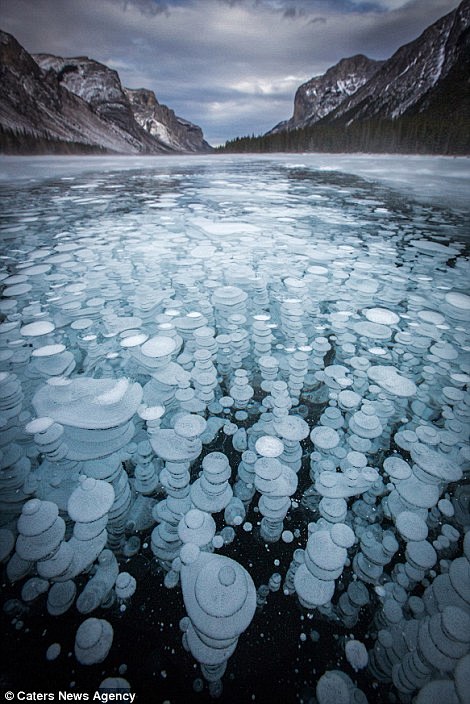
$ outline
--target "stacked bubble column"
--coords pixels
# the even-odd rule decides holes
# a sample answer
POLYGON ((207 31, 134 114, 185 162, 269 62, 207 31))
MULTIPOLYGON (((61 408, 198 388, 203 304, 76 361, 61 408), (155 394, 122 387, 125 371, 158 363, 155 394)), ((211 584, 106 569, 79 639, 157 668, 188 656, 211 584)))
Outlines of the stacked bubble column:
POLYGON ((190 484, 190 464, 201 454, 202 444, 198 436, 203 433, 206 426, 205 420, 200 416, 193 414, 184 414, 177 419, 174 429, 159 429, 150 439, 151 444, 158 457, 165 461, 165 467, 161 470, 159 479, 168 497, 154 506, 153 515, 155 519, 160 524, 153 530, 151 541, 152 550, 159 563, 168 571, 171 567, 172 561, 177 557, 182 543, 178 534, 178 528, 181 518, 191 509, 190 484))
POLYGON ((17 443, 12 443, 0 450, 0 513, 1 517, 0 524, 4 526, 12 525, 21 512, 22 506, 24 502, 34 491, 35 483, 29 480, 31 467, 31 460, 23 454, 22 449, 17 443))
POLYGON ((272 389, 272 383, 277 379, 279 367, 279 361, 274 356, 268 355, 264 355, 258 358, 258 364, 262 380, 260 385, 262 390, 269 393, 272 389))
POLYGON ((360 551, 357 552, 353 560, 353 567, 354 571, 359 578, 366 583, 373 584, 378 584, 382 576, 384 567, 392 560, 399 547, 398 543, 392 531, 384 531, 379 527, 371 527, 362 533, 360 541, 360 551))
POLYGON ((253 355, 260 365, 260 360, 264 357, 270 357, 273 338, 272 329, 270 325, 270 315, 266 314, 260 314, 253 316, 252 331, 253 355))
POLYGON ((467 531, 464 538, 463 545, 463 555, 455 558, 448 564, 446 569, 441 563, 441 573, 437 575, 429 586, 427 586, 423 595, 423 601, 427 614, 432 615, 442 610, 447 605, 455 605, 470 614, 470 531, 467 531))
MULTIPOLYGON (((215 289, 212 295, 212 302, 215 312, 215 318, 219 334, 230 334, 232 326, 230 322, 230 317, 234 315, 246 315, 246 303, 248 296, 246 292, 239 288, 234 286, 226 286, 215 289)), ((231 344, 231 338, 229 338, 228 343, 231 344)))
POLYGON ((187 377, 182 374, 178 375, 178 387, 175 393, 175 399, 180 409, 190 413, 202 413, 205 411, 206 405, 204 401, 197 397, 196 392, 193 386, 191 386, 191 380, 189 371, 184 373, 188 375, 187 377))
POLYGON ((231 365, 231 338, 229 334, 224 333, 219 335, 215 338, 218 346, 217 355, 216 359, 218 375, 222 378, 229 376, 232 370, 231 365))
POLYGON ((233 382, 232 386, 230 388, 230 395, 234 400, 234 407, 237 409, 245 409, 254 394, 254 389, 248 382, 248 372, 245 370, 240 368, 235 370, 233 382))
POLYGON ((110 483, 114 491, 114 501, 109 511, 107 528, 108 534, 108 546, 115 551, 120 548, 128 522, 130 509, 133 497, 128 476, 123 464, 120 451, 98 460, 87 460, 81 465, 81 469, 86 476, 110 483))
POLYGON ((424 579, 427 572, 432 569, 437 561, 437 554, 435 548, 426 540, 428 533, 428 527, 423 517, 411 511, 402 511, 396 518, 396 528, 398 533, 405 542, 405 561, 396 563, 391 576, 397 583, 406 585, 407 589, 411 590, 416 584, 424 579))
POLYGON ((163 464, 160 460, 156 459, 152 448, 148 440, 143 440, 138 443, 136 451, 132 459, 134 464, 134 476, 130 483, 134 494, 131 508, 127 516, 126 528, 126 532, 141 531, 146 529, 153 525, 152 509, 157 499, 157 495, 161 489, 161 485, 159 479, 159 474, 163 464))
POLYGON ((442 611, 430 616, 400 621, 380 630, 373 649, 369 654, 369 668, 373 676, 383 682, 393 682, 403 701, 409 701, 409 697, 443 672, 449 677, 455 676, 459 663, 468 653, 470 642, 470 615, 459 607, 448 605, 442 611))
POLYGON ((214 400, 215 396, 214 391, 218 386, 217 375, 217 371, 212 360, 212 352, 208 349, 197 349, 194 353, 195 364, 191 372, 191 378, 193 382, 197 398, 204 404, 204 409, 214 400))
MULTIPOLYGON (((266 308, 269 304, 269 293, 267 289, 267 281, 264 275, 257 272, 254 276, 252 280, 253 290, 253 297, 251 301, 252 306, 256 309, 262 309, 266 308)), ((259 315, 263 315, 263 313, 259 313, 259 315)), ((252 316, 255 318, 257 316, 252 316)))
POLYGON ((0 371, 0 416, 2 419, 2 430, 0 442, 0 446, 5 446, 12 442, 16 441, 20 435, 20 429, 21 425, 20 416, 23 409, 24 394, 21 382, 16 374, 6 371, 0 371))
POLYGON ((119 567, 114 553, 110 549, 106 549, 101 552, 98 558, 96 570, 91 579, 87 582, 76 603, 76 607, 79 612, 85 614, 90 613, 100 606, 105 608, 111 606, 115 597, 114 587, 119 574, 119 567))
POLYGON ((288 384, 289 394, 294 407, 295 406, 299 405, 301 393, 304 386, 305 378, 308 372, 309 355, 306 351, 298 350, 289 356, 288 362, 289 364, 289 373, 288 384))
POLYGON ((184 348, 183 357, 192 358, 196 347, 195 338, 196 331, 207 326, 207 319, 198 311, 190 311, 188 314, 175 318, 174 322, 177 332, 182 340, 184 341, 184 348))
POLYGON ((310 429, 307 423, 299 416, 279 414, 278 409, 274 408, 273 413, 274 417, 273 426, 276 433, 282 440, 283 446, 283 452, 280 458, 281 462, 286 465, 297 474, 301 468, 302 456, 302 448, 300 442, 309 436, 310 429))
POLYGON ((305 550, 299 548, 294 551, 293 556, 288 568, 284 582, 283 587, 283 591, 286 596, 291 595, 296 593, 295 584, 295 575, 300 566, 305 563, 305 550))
POLYGON ((294 584, 300 603, 308 609, 329 605, 335 590, 335 580, 342 574, 347 558, 347 549, 354 545, 355 537, 353 531, 346 524, 338 523, 329 530, 315 530, 308 539, 304 554, 305 562, 297 569, 294 579, 294 584))
POLYGON ((137 493, 146 496, 152 496, 155 492, 159 484, 159 470, 154 459, 154 454, 151 446, 148 440, 144 440, 138 444, 136 456, 136 464, 134 470, 134 488, 137 493))
POLYGON ((87 569, 93 563, 104 548, 108 539, 107 529, 111 512, 115 502, 115 493, 113 487, 109 482, 82 475, 78 486, 72 493, 68 501, 67 510, 70 517, 74 522, 73 533, 69 543, 73 551, 73 559, 69 570, 66 574, 67 578, 73 576, 87 569))
POLYGON ((184 632, 183 645, 200 664, 203 676, 209 683, 210 692, 214 696, 220 696, 222 689, 221 679, 226 669, 228 659, 235 651, 240 636, 248 627, 256 610, 256 589, 248 572, 234 560, 224 556, 201 553, 196 545, 186 544, 181 553, 182 566, 181 579, 184 603, 187 615, 180 625, 184 632))
POLYGON ((10 521, 14 522, 20 513, 23 503, 32 492, 26 482, 31 468, 31 463, 26 450, 22 445, 24 438, 21 428, 21 419, 26 414, 22 413, 24 397, 22 385, 17 375, 3 370, 0 374, 0 415, 1 421, 0 444, 0 525, 7 525, 10 521))
POLYGON ((201 327, 194 331, 194 339, 196 350, 205 350, 210 352, 212 361, 216 360, 218 345, 215 337, 216 333, 215 329, 206 325, 206 326, 201 327))
POLYGON ((191 485, 191 499, 194 506, 202 511, 210 513, 217 513, 225 509, 231 501, 233 494, 233 490, 229 483, 231 475, 231 468, 227 456, 219 452, 211 452, 204 457, 202 464, 202 475, 191 485))
MULTIPOLYGON (((62 450, 66 448, 65 459, 76 462, 81 471, 102 480, 101 471, 107 472, 109 468, 107 460, 112 457, 111 465, 115 463, 113 479, 114 502, 110 515, 109 535, 110 547, 117 549, 120 545, 132 499, 128 476, 122 466, 120 454, 132 438, 136 429, 132 420, 142 400, 142 389, 140 384, 132 383, 127 379, 97 379, 85 377, 51 379, 35 393, 32 403, 39 416, 49 417, 64 429, 57 439, 54 434, 59 432, 55 425, 48 428, 42 442, 48 442, 47 433, 52 433, 59 446, 54 450, 51 446, 50 451, 57 461, 62 450)), ((63 474, 67 468, 62 467, 63 474)))
POLYGON ((15 550, 7 565, 7 575, 11 581, 17 581, 25 576, 41 562, 50 560, 57 554, 65 535, 65 521, 59 515, 59 510, 56 504, 50 501, 42 501, 38 499, 31 499, 24 504, 17 522, 17 528, 18 536, 16 541, 15 550))
POLYGON ((230 334, 231 340, 231 363, 232 369, 238 369, 250 355, 250 345, 249 332, 245 329, 246 321, 245 316, 237 315, 230 317, 229 322, 233 324, 234 330, 233 328, 230 334))
POLYGON ((285 298, 280 305, 280 317, 281 329, 286 339, 287 343, 293 346, 306 343, 306 337, 303 331, 303 324, 304 308, 302 300, 297 298, 285 298))
POLYGON ((348 586, 347 590, 341 594, 338 600, 337 610, 344 624, 348 628, 353 628, 358 621, 361 609, 369 603, 370 599, 368 589, 361 580, 351 581, 348 586))
POLYGON ((281 536, 284 526, 283 521, 291 505, 290 498, 296 491, 298 482, 296 473, 277 459, 283 454, 284 448, 283 444, 278 438, 271 436, 263 436, 257 440, 255 447, 257 452, 261 456, 255 463, 255 487, 262 494, 258 505, 262 517, 260 531, 261 537, 267 542, 277 542, 281 536))
POLYGON ((241 460, 238 466, 236 481, 233 488, 234 496, 242 500, 247 511, 256 490, 255 485, 255 463, 258 457, 256 453, 250 450, 247 450, 242 453, 241 460))
POLYGON ((42 460, 40 464, 30 476, 25 487, 39 498, 43 499, 48 498, 56 503, 61 514, 67 519, 67 503, 71 494, 77 486, 79 481, 79 470, 83 468, 83 463, 67 460, 68 448, 64 440, 64 429, 62 425, 47 417, 40 417, 28 423, 25 428, 26 433, 33 435, 36 447, 42 460))
POLYGON ((338 460, 335 451, 340 445, 342 438, 338 431, 333 428, 320 424, 311 430, 310 436, 314 449, 310 456, 310 478, 315 481, 320 471, 324 470, 335 471, 338 464, 338 460))
POLYGON ((183 341, 180 336, 171 337, 166 335, 157 335, 147 339, 147 335, 144 335, 140 343, 129 347, 129 353, 140 374, 150 375, 150 380, 145 384, 143 397, 147 406, 164 406, 167 411, 172 406, 176 385, 175 372, 179 367, 172 362, 172 356, 177 354, 182 347, 183 341))
POLYGON ((407 644, 408 651, 400 661, 395 663, 392 670, 392 680, 398 691, 409 695, 432 679, 433 674, 442 673, 452 673, 458 663, 459 659, 469 653, 470 641, 470 616, 461 609, 453 606, 448 606, 440 613, 427 617, 414 622, 416 625, 407 644))
POLYGON ((183 544, 190 543, 196 545, 203 551, 212 552, 213 548, 212 543, 216 530, 215 521, 210 514, 195 508, 192 508, 183 516, 179 523, 178 530, 178 534, 183 544))

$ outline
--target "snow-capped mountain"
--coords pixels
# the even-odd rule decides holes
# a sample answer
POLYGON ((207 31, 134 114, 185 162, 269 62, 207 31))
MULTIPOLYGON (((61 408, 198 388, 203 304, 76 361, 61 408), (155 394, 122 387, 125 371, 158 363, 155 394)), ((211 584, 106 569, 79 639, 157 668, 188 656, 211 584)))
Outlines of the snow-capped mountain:
POLYGON ((52 72, 57 78, 59 84, 73 94, 83 99, 99 117, 117 126, 139 142, 151 149, 153 144, 142 131, 134 118, 131 106, 122 86, 117 72, 98 62, 85 57, 64 58, 47 54, 33 54, 32 57, 44 73, 52 72))
POLYGON ((103 64, 86 57, 63 58, 47 54, 30 55, 11 35, 0 31, 0 150, 18 152, 63 152, 102 151, 122 153, 163 153, 210 150, 209 145, 204 141, 200 129, 174 116, 174 123, 169 119, 166 124, 166 131, 163 137, 142 125, 135 114, 128 94, 121 84, 118 73, 103 64))
POLYGON ((144 130, 171 149, 189 151, 206 151, 210 149, 210 145, 204 140, 203 133, 200 127, 178 116, 168 107, 159 103, 153 91, 145 89, 134 89, 124 88, 124 92, 128 99, 132 109, 135 120, 144 130))
POLYGON ((1 142, 3 150, 10 151, 84 151, 92 147, 113 151, 139 151, 139 143, 117 126, 103 121, 87 102, 66 90, 53 72, 44 73, 33 59, 10 34, 2 32, 0 36, 0 114, 1 142))
POLYGON ((352 95, 370 79, 384 63, 370 59, 364 55, 360 54, 352 57, 342 59, 335 65, 327 70, 325 74, 314 77, 299 87, 295 93, 293 115, 289 120, 281 122, 273 128, 269 134, 285 130, 291 130, 315 123, 333 111, 348 97, 352 95))
POLYGON ((347 123, 360 120, 375 118, 395 119, 401 116, 423 111, 433 103, 433 95, 439 92, 441 85, 450 74, 461 73, 463 81, 468 85, 468 72, 462 70, 469 60, 470 44, 469 32, 470 22, 470 0, 464 0, 454 11, 446 15, 430 26, 415 40, 399 48, 362 87, 340 104, 335 111, 329 114, 327 121, 340 119, 347 123))
MULTIPOLYGON (((338 136, 344 137, 344 127, 356 131, 348 144, 346 138, 338 142, 350 148, 357 144, 360 149, 369 149, 371 145, 365 124, 376 128, 374 147, 380 146, 380 131, 387 121, 391 126, 389 147, 392 151, 401 143, 397 131, 399 123, 404 125, 403 133, 407 131, 406 144, 412 144, 411 133, 417 130, 416 147, 420 147, 420 134, 427 136, 426 145, 432 146, 432 131, 439 133, 440 147, 453 149, 452 144, 458 143, 458 151, 465 150, 461 136, 462 130, 470 121, 470 0, 464 0, 457 8, 431 25, 415 40, 399 48, 391 58, 380 63, 361 55, 342 60, 321 76, 312 78, 296 91, 293 117, 275 126, 265 137, 269 137, 310 127, 315 130, 293 147, 321 149, 326 135, 330 139, 329 148, 334 148, 335 136, 331 130, 338 128, 338 136), (452 122, 452 135, 446 144, 439 126, 445 124, 447 119, 452 122), (380 120, 382 128, 377 127, 380 120)), ((275 148, 293 148, 277 144, 275 148)))

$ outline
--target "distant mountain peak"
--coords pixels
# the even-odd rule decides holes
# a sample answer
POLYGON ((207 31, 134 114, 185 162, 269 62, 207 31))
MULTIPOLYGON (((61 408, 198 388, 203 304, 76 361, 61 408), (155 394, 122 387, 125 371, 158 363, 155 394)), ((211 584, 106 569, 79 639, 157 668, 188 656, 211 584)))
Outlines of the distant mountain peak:
POLYGON ((297 89, 294 101, 294 112, 290 120, 280 123, 273 129, 271 133, 303 127, 314 123, 320 120, 337 108, 345 98, 352 95, 372 77, 384 62, 370 59, 361 53, 351 57, 343 58, 323 74, 312 78, 297 89))
POLYGON ((199 127, 184 119, 179 117, 168 107, 159 103, 153 91, 144 88, 134 89, 124 88, 125 93, 131 105, 135 119, 144 130, 171 149, 182 149, 186 151, 208 151, 212 148, 204 139, 202 131, 199 127))

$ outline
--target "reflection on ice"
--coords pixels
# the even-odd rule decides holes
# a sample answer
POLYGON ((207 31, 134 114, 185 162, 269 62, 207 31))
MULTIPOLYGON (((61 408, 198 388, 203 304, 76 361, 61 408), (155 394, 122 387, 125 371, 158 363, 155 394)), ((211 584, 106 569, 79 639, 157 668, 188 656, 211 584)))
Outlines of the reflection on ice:
POLYGON ((381 185, 333 171, 319 170, 285 157, 251 163, 243 159, 128 161, 120 172, 120 160, 80 160, 63 179, 40 181, 37 169, 57 162, 36 162, 33 186, 3 187, 4 214, 0 312, 0 553, 8 583, 3 612, 20 629, 30 619, 75 624, 43 652, 48 663, 60 663, 68 683, 73 669, 86 690, 90 677, 78 665, 105 664, 111 687, 138 688, 145 680, 143 657, 156 641, 185 677, 162 675, 170 699, 188 700, 190 690, 231 697, 233 672, 259 700, 271 684, 255 679, 248 665, 254 658, 261 673, 275 653, 283 654, 283 701, 295 701, 300 691, 295 673, 301 672, 310 702, 360 702, 390 693, 401 702, 466 701, 470 636, 469 471, 470 362, 467 351, 470 298, 465 291, 468 272, 461 214, 420 205, 381 185), (133 623, 152 643, 123 644, 122 633, 133 623), (60 651, 75 652, 69 673, 60 651), (183 646, 170 629, 179 619, 183 646), (193 661, 203 675, 194 680, 193 661))

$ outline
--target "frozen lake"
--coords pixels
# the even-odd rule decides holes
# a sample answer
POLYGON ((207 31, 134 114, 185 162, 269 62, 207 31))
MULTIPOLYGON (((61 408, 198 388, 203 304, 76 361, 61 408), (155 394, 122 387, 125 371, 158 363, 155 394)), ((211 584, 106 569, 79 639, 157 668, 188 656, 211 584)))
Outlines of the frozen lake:
POLYGON ((10 646, 2 667, 2 681, 9 690, 56 691, 94 692, 105 679, 158 702, 220 701, 321 704, 408 701, 419 692, 420 701, 453 701, 469 684, 470 553, 468 476, 470 399, 468 222, 469 160, 464 158, 296 154, 269 156, 0 158, 0 286, 0 558, 4 564, 1 624, 10 646))
POLYGON ((375 155, 357 154, 353 155, 323 154, 274 155, 232 155, 172 157, 66 157, 43 156, 30 158, 7 156, 0 156, 0 182, 30 182, 93 171, 97 169, 105 171, 126 171, 136 169, 171 169, 175 163, 180 164, 184 170, 189 162, 203 167, 214 165, 214 158, 229 169, 238 166, 244 168, 254 162, 258 165, 267 164, 288 168, 299 166, 314 170, 343 172, 361 176, 372 181, 382 182, 423 201, 467 209, 469 199, 470 161, 468 157, 420 156, 410 155, 375 155))

